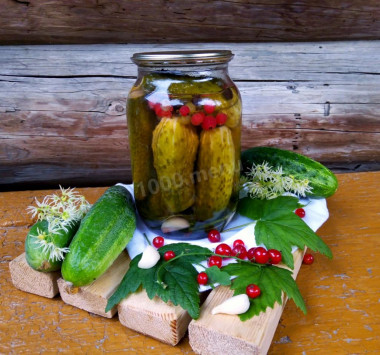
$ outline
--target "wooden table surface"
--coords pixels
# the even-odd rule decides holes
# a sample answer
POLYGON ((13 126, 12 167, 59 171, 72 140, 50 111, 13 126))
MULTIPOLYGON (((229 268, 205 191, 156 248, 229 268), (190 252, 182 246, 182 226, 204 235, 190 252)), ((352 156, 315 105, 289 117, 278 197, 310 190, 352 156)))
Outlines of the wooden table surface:
MULTIPOLYGON (((338 192, 328 200, 330 218, 318 233, 332 249, 334 256, 333 261, 317 254, 313 266, 302 266, 297 281, 307 305, 308 313, 305 317, 291 301, 287 304, 268 354, 359 354, 380 352, 380 280, 379 276, 380 242, 380 172, 343 174, 338 175, 340 186, 338 192)), ((47 354, 61 352, 98 354, 105 352, 116 353, 127 351, 131 353, 169 354, 192 353, 187 336, 174 348, 127 329, 119 323, 117 317, 106 319, 64 304, 59 296, 51 300, 22 292, 14 288, 11 282, 8 263, 24 251, 24 239, 33 220, 25 213, 25 208, 32 203, 34 197, 42 197, 51 191, 0 192, 0 236, 1 240, 0 285, 1 298, 0 319, 0 353, 22 353, 26 352, 47 354)), ((100 196, 105 188, 79 189, 92 203, 100 196)))

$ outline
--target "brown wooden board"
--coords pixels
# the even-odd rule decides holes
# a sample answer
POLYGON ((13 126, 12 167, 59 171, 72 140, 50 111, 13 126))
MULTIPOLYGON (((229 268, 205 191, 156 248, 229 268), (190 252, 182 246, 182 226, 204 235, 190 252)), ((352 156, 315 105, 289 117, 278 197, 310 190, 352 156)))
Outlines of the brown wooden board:
POLYGON ((52 46, 3 46, 0 51, 0 185, 16 188, 31 186, 57 186, 58 184, 93 185, 111 184, 117 182, 130 182, 131 175, 125 114, 125 102, 127 94, 135 79, 136 67, 129 59, 134 52, 154 50, 209 49, 230 49, 237 55, 230 65, 231 76, 241 91, 243 103, 242 149, 257 145, 268 145, 296 151, 321 161, 337 171, 370 170, 380 169, 380 83, 379 79, 380 57, 373 54, 380 52, 380 41, 357 41, 353 42, 315 43, 230 44, 124 45, 52 46))
MULTIPOLYGON (((336 194, 327 200, 331 218, 317 232, 332 249, 334 258, 330 260, 315 253, 314 265, 302 266, 296 281, 305 300, 308 312, 305 317, 293 302, 288 302, 282 315, 268 354, 292 354, 311 353, 319 355, 332 354, 377 353, 380 341, 379 264, 378 232, 380 228, 379 212, 380 172, 366 173, 338 174, 340 186, 336 194)), ((110 352, 118 353, 122 352, 160 354, 192 354, 187 335, 175 348, 124 327, 116 318, 108 319, 79 310, 62 302, 59 298, 47 299, 18 290, 13 286, 8 263, 22 253, 26 234, 33 221, 25 212, 25 207, 29 205, 35 196, 41 198, 53 191, 0 192, 0 287, 1 293, 0 316, 0 354, 35 352, 54 353, 60 352, 100 354, 110 352)), ((104 192, 103 188, 78 190, 92 203, 104 192)))
POLYGON ((376 0, 352 0, 312 1, 270 0, 252 1, 242 0, 238 1, 212 0, 191 1, 187 0, 166 2, 161 0, 139 1, 120 0, 116 2, 108 0, 79 2, 73 0, 61 1, 55 0, 49 1, 27 0, 19 1, 4 0, 2 4, 0 43, 114 43, 214 41, 243 42, 268 41, 293 41, 353 39, 380 39, 380 16, 379 5, 376 0))

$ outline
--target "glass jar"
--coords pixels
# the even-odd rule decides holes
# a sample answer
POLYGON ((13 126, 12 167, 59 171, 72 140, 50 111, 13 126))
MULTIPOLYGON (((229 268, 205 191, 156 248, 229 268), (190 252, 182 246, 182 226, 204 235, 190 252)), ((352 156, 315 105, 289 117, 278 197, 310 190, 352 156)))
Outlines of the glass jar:
POLYGON ((138 67, 138 77, 128 96, 127 105, 127 118, 135 200, 138 211, 147 226, 157 233, 175 239, 193 239, 204 238, 208 230, 215 228, 221 230, 234 215, 238 199, 240 171, 241 101, 239 91, 228 75, 228 63, 234 56, 229 50, 217 51, 155 52, 134 54, 132 60, 138 67))

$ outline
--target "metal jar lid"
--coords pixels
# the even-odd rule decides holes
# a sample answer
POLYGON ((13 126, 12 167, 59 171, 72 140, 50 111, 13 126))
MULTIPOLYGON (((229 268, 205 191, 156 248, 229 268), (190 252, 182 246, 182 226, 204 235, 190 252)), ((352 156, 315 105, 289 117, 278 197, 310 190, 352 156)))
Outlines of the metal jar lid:
POLYGON ((134 63, 140 66, 192 66, 201 65, 220 64, 229 62, 234 56, 230 50, 202 50, 200 51, 176 51, 154 52, 149 52, 135 53, 131 59, 134 63))

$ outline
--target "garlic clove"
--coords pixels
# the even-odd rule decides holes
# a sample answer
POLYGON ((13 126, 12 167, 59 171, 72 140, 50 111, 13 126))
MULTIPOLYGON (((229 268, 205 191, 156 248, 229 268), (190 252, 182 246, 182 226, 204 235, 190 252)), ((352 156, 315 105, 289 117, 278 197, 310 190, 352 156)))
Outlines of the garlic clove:
POLYGON ((190 227, 190 223, 186 219, 179 217, 173 217, 164 221, 161 226, 161 229, 163 233, 168 233, 185 229, 190 227))
POLYGON ((250 302, 248 296, 245 294, 239 294, 241 295, 234 296, 224 301, 224 302, 217 306, 213 308, 212 313, 213 315, 221 313, 227 314, 231 314, 235 315, 244 313, 248 310, 250 306, 250 302))
POLYGON ((156 265, 160 258, 160 254, 159 253, 153 246, 149 245, 145 248, 145 249, 139 262, 138 263, 138 267, 143 269, 147 269, 151 268, 156 265))

